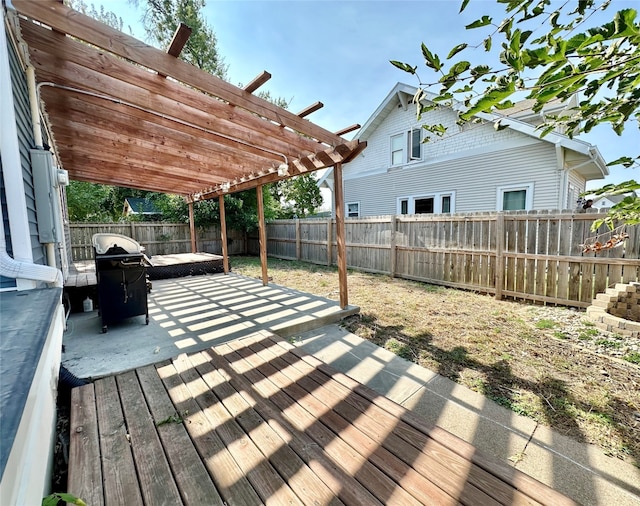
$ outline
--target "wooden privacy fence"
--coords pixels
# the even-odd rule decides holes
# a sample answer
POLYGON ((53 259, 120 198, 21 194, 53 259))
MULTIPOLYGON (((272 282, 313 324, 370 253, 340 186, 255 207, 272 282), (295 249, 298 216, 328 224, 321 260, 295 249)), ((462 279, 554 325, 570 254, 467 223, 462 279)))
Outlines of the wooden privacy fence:
MULTIPOLYGON (((167 223, 132 222, 130 223, 70 223, 70 236, 72 257, 74 261, 88 260, 93 259, 92 235, 96 233, 116 233, 131 237, 145 247, 146 253, 151 256, 192 252, 189 225, 180 223, 176 224, 167 223)), ((200 227, 196 229, 196 237, 197 251, 210 253, 221 254, 222 247, 220 227, 216 226, 200 227)), ((227 230, 229 254, 242 254, 246 252, 245 233, 227 230)))
MULTIPOLYGON (((347 265, 351 268, 425 282, 495 294, 497 298, 505 297, 581 307, 589 306, 596 294, 619 282, 640 280, 640 226, 628 226, 625 231, 630 235, 623 246, 594 254, 582 254, 582 245, 595 234, 589 229, 597 214, 558 212, 517 212, 446 215, 385 216, 379 217, 346 219, 347 265)), ((280 220, 267 224, 268 256, 332 265, 336 262, 335 220, 280 220)), ((256 247, 255 240, 249 239, 250 252, 256 247)), ((598 233, 608 231, 603 227, 598 233)))

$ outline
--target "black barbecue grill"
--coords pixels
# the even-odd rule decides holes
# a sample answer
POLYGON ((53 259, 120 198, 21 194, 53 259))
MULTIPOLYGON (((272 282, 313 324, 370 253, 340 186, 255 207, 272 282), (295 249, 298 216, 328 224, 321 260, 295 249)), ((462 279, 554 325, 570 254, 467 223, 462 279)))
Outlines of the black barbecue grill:
POLYGON ((93 235, 92 240, 95 258, 98 292, 99 311, 102 321, 102 332, 106 334, 108 325, 121 320, 135 316, 142 315, 146 317, 145 324, 149 323, 147 296, 147 281, 146 268, 148 261, 140 244, 128 237, 118 234, 99 233, 93 235))

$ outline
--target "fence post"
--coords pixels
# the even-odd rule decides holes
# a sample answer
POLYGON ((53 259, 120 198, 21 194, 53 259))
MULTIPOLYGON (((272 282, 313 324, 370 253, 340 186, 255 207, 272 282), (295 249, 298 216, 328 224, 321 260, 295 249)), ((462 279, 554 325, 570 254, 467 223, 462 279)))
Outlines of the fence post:
POLYGON ((131 234, 131 238, 135 240, 138 240, 136 239, 135 230, 135 223, 136 222, 132 221, 130 223, 131 234))
POLYGON ((296 245, 296 258, 299 262, 301 259, 301 227, 300 220, 301 219, 297 218, 295 223, 296 245))
POLYGON ((390 224, 391 228, 390 247, 390 273, 391 277, 395 277, 396 273, 397 257, 396 259, 397 249, 397 216, 392 214, 390 224))
POLYGON ((496 217, 496 259, 495 298, 501 301, 504 282, 504 258, 503 254, 504 248, 504 212, 499 212, 496 217))
POLYGON ((327 221, 327 266, 331 266, 332 264, 332 220, 330 217, 327 221))

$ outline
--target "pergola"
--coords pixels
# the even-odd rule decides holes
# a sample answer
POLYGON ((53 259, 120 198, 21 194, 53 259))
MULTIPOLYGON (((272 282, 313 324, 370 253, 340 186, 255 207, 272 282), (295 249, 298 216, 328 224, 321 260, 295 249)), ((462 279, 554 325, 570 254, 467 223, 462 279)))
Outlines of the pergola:
POLYGON ((314 124, 304 117, 323 106, 318 102, 295 114, 252 94, 271 76, 265 71, 243 88, 236 87, 177 58, 191 31, 183 24, 177 31, 169 48, 164 52, 69 8, 56 0, 11 0, 19 15, 19 26, 14 27, 28 47, 30 63, 34 67, 40 98, 44 104, 57 157, 72 179, 97 183, 183 195, 189 204, 192 246, 195 252, 193 202, 205 199, 219 198, 225 273, 228 265, 224 204, 224 194, 256 188, 258 204, 260 249, 263 283, 267 284, 266 241, 262 194, 263 184, 333 166, 335 181, 336 234, 341 307, 347 307, 346 257, 342 181, 342 166, 366 148, 366 143, 346 140, 340 136, 360 126, 356 125, 335 133, 314 124))

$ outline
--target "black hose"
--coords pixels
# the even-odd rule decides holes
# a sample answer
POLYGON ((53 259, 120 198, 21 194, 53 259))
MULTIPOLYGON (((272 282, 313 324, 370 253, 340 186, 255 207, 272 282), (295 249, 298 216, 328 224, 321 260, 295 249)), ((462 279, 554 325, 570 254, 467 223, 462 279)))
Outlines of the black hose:
POLYGON ((69 371, 63 366, 60 367, 59 381, 64 385, 70 388, 85 385, 89 383, 88 381, 77 377, 69 371))

